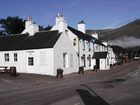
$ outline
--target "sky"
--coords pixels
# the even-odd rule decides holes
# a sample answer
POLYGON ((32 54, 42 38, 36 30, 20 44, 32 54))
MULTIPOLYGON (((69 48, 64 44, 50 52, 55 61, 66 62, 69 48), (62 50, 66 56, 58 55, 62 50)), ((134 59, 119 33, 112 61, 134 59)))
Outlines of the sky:
POLYGON ((65 18, 68 24, 69 25, 75 28, 77 28, 77 23, 82 20, 84 20, 86 24, 87 29, 102 29, 117 28, 137 19, 140 19, 140 0, 0 0, 0 20, 1 18, 5 18, 8 16, 19 16, 20 18, 27 19, 28 16, 32 16, 34 22, 35 22, 40 25, 46 26, 55 24, 55 18, 58 13, 62 13, 65 18))

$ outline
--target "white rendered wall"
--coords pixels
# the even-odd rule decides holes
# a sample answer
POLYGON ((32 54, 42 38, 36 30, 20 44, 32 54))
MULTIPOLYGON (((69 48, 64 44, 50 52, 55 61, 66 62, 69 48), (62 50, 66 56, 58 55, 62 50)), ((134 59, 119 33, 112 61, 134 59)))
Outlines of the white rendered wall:
POLYGON ((115 53, 114 53, 112 48, 110 47, 108 47, 109 59, 110 57, 109 61, 110 59, 110 64, 112 64, 112 65, 116 63, 117 62, 116 59, 115 53))
MULTIPOLYGON (((93 47, 93 45, 90 41, 90 46, 91 50, 89 52, 88 48, 87 41, 83 40, 81 40, 79 42, 79 66, 84 66, 84 62, 82 61, 81 56, 83 56, 84 53, 85 57, 85 60, 86 64, 84 68, 84 70, 93 69, 93 68, 92 63, 91 66, 89 66, 89 62, 87 58, 90 54, 91 58, 92 58, 94 52, 93 47), (83 41, 84 41, 85 45, 85 49, 83 51, 83 41)), ((91 59, 91 64, 93 61, 91 59)))
POLYGON ((79 69, 78 64, 78 56, 74 48, 73 47, 73 46, 67 34, 65 32, 63 33, 62 34, 56 43, 54 47, 54 70, 56 75, 56 71, 58 68, 62 68, 64 70, 64 74, 70 74, 68 73, 78 72, 78 67, 79 69), (68 68, 64 68, 63 65, 63 53, 67 53, 69 57, 68 56, 69 60, 68 68), (74 55, 73 56, 73 67, 69 66, 71 65, 70 62, 70 54, 74 55))
POLYGON ((79 42, 78 44, 79 40, 78 37, 73 33, 69 30, 68 29, 67 34, 76 52, 78 52, 79 48, 78 50, 79 46, 79 42), (74 41, 75 38, 76 40, 76 45, 75 46, 73 45, 74 41))
POLYGON ((96 66, 96 61, 97 60, 93 59, 91 61, 91 67, 94 67, 91 69, 94 69, 95 64, 96 66))
POLYGON ((29 50, 13 51, 6 51, 0 52, 0 66, 8 66, 8 67, 12 66, 16 66, 17 72, 24 73, 32 73, 41 74, 50 75, 54 75, 54 68, 53 64, 54 66, 53 57, 53 49, 39 49, 37 50, 29 50), (28 63, 28 57, 34 57, 34 64, 33 66, 29 66, 28 63), (10 57, 10 61, 9 62, 5 62, 4 57, 4 53, 9 53, 10 57), (18 55, 18 61, 16 62, 14 62, 14 53, 17 53, 18 55), (41 60, 42 58, 43 60, 43 61, 41 60), (44 55, 44 59, 43 57, 44 55))

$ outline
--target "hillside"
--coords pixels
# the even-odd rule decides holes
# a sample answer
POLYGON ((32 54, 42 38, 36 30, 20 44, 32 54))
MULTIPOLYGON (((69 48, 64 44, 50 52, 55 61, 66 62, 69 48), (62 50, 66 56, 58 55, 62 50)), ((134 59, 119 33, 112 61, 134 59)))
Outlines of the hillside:
MULTIPOLYGON (((116 29, 110 29, 100 30, 96 30, 97 34, 98 32, 99 38, 100 40, 109 42, 110 44, 114 45, 118 45, 122 47, 129 47, 140 46, 140 19, 138 19, 121 27, 116 29)), ((96 31, 94 30, 87 30, 88 35, 89 34, 91 34, 96 31)))

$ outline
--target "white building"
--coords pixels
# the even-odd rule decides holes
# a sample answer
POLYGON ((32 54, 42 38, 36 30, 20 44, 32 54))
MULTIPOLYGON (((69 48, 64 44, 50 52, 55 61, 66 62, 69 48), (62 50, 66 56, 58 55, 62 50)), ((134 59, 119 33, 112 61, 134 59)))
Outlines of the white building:
POLYGON ((93 57, 95 60, 97 69, 104 70, 109 70, 110 68, 109 59, 109 55, 107 51, 105 52, 95 52, 93 57))
POLYGON ((69 38, 74 49, 75 49, 75 53, 76 52, 79 59, 78 62, 78 66, 80 67, 84 67, 85 70, 92 69, 93 69, 93 64, 92 57, 94 52, 93 49, 93 42, 90 41, 94 38, 92 36, 88 35, 85 34, 86 27, 84 21, 79 22, 78 25, 78 30, 75 29, 69 26, 68 25, 66 21, 63 16, 64 15, 58 14, 58 16, 56 18, 56 22, 54 26, 53 26, 51 30, 57 30, 61 32, 64 31, 66 31, 69 38))
MULTIPOLYGON (((28 27, 25 28, 27 28, 26 32, 26 34, 16 35, 10 36, 6 36, 0 37, 0 66, 8 66, 8 67, 12 66, 16 66, 18 72, 27 73, 47 74, 48 75, 56 75, 56 71, 58 68, 62 68, 64 70, 64 74, 66 74, 79 71, 78 70, 78 58, 77 54, 74 49, 68 37, 67 38, 67 34, 65 31, 61 32, 55 31, 49 31, 37 32, 33 30, 28 29, 28 27), (36 33, 34 35, 31 33, 30 35, 30 31, 34 33, 36 33)), ((26 23, 30 21, 31 20, 27 20, 26 23)), ((32 27, 34 26, 29 26, 32 27)))
POLYGON ((107 46, 108 51, 109 55, 109 61, 110 65, 113 65, 117 63, 116 56, 113 50, 110 46, 107 46))
POLYGON ((84 21, 79 22, 78 25, 78 29, 75 29, 69 26, 64 18, 65 17, 60 14, 56 17, 56 22, 55 24, 50 31, 43 31, 39 32, 39 30, 38 25, 34 24, 32 21, 31 17, 26 21, 25 26, 25 30, 20 35, 6 36, 0 37, 0 66, 16 66, 17 70, 17 72, 28 73, 33 73, 51 75, 56 75, 56 72, 58 68, 62 68, 64 70, 64 74, 68 74, 74 72, 78 72, 79 68, 80 67, 84 67, 84 70, 93 69, 95 65, 98 66, 98 69, 105 70, 109 69, 113 61, 109 59, 109 54, 112 50, 108 51, 107 46, 102 43, 98 40, 98 34, 92 36, 88 35, 85 33, 86 29, 86 25, 85 25, 84 21))
POLYGON ((75 29, 69 26, 68 25, 63 15, 59 14, 58 15, 56 18, 56 22, 54 26, 53 26, 51 30, 54 30, 65 31, 65 29, 67 33, 76 52, 77 52, 79 59, 79 67, 83 66, 85 70, 92 69, 96 66, 101 70, 106 70, 110 69, 110 62, 107 63, 107 61, 111 61, 109 59, 109 55, 107 47, 108 46, 98 40, 98 34, 96 33, 92 34, 92 36, 86 34, 86 26, 84 21, 82 19, 82 21, 78 23, 78 29, 75 29), (97 58, 99 59, 95 58, 95 52, 98 53, 99 57, 97 58), (101 52, 105 52, 106 56, 103 57, 105 58, 102 58, 102 54, 104 55, 104 53, 100 53, 101 52), (102 60, 103 59, 105 60, 102 60))

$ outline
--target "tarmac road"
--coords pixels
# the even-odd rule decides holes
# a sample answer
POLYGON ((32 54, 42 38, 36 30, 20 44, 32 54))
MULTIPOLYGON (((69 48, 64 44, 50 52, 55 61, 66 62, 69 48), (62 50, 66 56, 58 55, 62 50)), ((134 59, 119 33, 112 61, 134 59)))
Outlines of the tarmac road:
POLYGON ((0 105, 140 105, 140 99, 139 101, 140 93, 140 66, 139 68, 140 63, 138 60, 137 62, 133 62, 128 64, 126 64, 119 66, 112 67, 112 69, 107 71, 101 71, 95 72, 91 71, 87 71, 82 75, 76 74, 76 73, 64 76, 64 78, 62 79, 58 79, 54 77, 29 74, 22 74, 18 77, 14 78, 12 78, 5 74, 0 74, 0 105))

